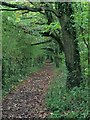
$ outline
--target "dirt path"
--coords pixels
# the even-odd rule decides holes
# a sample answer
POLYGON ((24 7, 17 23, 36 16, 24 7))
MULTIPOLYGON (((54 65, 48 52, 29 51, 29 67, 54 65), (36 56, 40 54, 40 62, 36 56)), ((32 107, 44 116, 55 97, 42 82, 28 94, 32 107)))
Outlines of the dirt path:
POLYGON ((5 118, 10 118, 10 119, 11 120, 11 118, 38 118, 43 118, 47 117, 49 113, 45 107, 44 103, 45 95, 47 91, 49 85, 52 77, 53 77, 53 69, 52 65, 48 64, 47 63, 43 69, 38 72, 32 75, 29 79, 24 82, 20 83, 22 84, 18 86, 16 90, 15 90, 10 93, 9 94, 5 99, 5 100, 2 101, 3 110, 2 111, 2 117, 5 118))

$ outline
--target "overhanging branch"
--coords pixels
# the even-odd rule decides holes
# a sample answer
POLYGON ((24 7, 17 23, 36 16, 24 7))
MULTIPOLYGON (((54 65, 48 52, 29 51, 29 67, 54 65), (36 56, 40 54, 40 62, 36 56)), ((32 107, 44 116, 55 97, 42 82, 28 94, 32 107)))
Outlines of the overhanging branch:
POLYGON ((20 9, 0 9, 0 11, 18 11, 20 9))
POLYGON ((61 40, 59 36, 57 36, 53 33, 50 34, 50 32, 46 32, 42 33, 43 32, 40 33, 42 36, 51 37, 56 41, 58 42, 61 49, 62 50, 64 50, 63 46, 63 42, 61 40))
POLYGON ((31 45, 31 46, 43 44, 47 43, 52 41, 53 40, 48 40, 46 41, 40 42, 32 44, 31 45))
POLYGON ((48 8, 48 9, 44 7, 40 7, 36 8, 37 7, 33 8, 35 7, 29 7, 15 4, 11 4, 6 2, 0 2, 0 5, 7 6, 5 7, 18 8, 16 9, 0 9, 0 10, 5 11, 3 10, 10 11, 14 11, 21 10, 25 10, 33 12, 41 12, 39 13, 46 15, 41 11, 49 11, 56 15, 58 17, 59 17, 55 10, 51 9, 48 8))
MULTIPOLYGON (((43 10, 40 8, 35 8, 24 6, 15 4, 11 4, 6 2, 0 2, 0 5, 7 6, 7 7, 16 8, 17 8, 17 10, 27 10, 33 12, 39 12, 43 10)), ((15 10, 16 10, 16 9, 15 9, 15 10)))

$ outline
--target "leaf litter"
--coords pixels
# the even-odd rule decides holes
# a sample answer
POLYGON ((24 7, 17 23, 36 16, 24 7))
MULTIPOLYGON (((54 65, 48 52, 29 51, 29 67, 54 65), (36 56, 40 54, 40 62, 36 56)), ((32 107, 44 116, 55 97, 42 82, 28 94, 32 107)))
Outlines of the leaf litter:
POLYGON ((53 68, 51 64, 49 63, 47 64, 45 64, 45 65, 41 70, 36 73, 32 74, 28 79, 23 82, 14 90, 9 93, 6 98, 2 100, 2 118, 9 118, 7 119, 15 118, 13 119, 18 118, 47 118, 47 117, 50 113, 45 106, 44 102, 45 98, 45 95, 47 92, 50 82, 51 81, 53 76, 54 76, 53 72, 53 68))

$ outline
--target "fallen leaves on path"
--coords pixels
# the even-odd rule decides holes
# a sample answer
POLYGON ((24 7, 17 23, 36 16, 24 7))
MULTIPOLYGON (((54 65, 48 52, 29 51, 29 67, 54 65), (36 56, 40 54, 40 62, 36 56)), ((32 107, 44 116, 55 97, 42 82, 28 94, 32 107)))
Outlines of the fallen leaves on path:
POLYGON ((47 117, 49 113, 45 107, 44 101, 46 92, 47 92, 48 87, 50 83, 51 79, 53 76, 53 70, 52 65, 45 65, 45 67, 40 71, 36 73, 35 73, 28 78, 29 79, 19 85, 20 86, 15 89, 17 90, 14 90, 8 94, 8 95, 2 102, 3 109, 2 112, 2 117, 5 118, 34 118, 32 117, 37 118, 45 118, 47 117))

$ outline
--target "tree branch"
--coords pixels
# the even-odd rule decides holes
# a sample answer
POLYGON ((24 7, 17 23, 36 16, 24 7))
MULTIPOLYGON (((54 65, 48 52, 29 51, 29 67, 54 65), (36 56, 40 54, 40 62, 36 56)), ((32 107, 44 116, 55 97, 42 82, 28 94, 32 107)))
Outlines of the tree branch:
POLYGON ((7 9, 2 9, 0 10, 12 11, 23 10, 27 10, 33 12, 41 12, 39 13, 46 15, 41 11, 45 11, 43 10, 48 11, 49 11, 53 13, 58 17, 59 17, 57 13, 55 13, 57 12, 52 9, 48 9, 44 7, 35 8, 31 7, 24 6, 15 4, 11 4, 6 2, 0 2, 0 6, 1 5, 13 8, 18 8, 16 9, 11 9, 13 10, 9 9, 11 10, 7 9))
MULTIPOLYGON (((7 7, 16 8, 19 10, 27 10, 33 12, 39 12, 43 10, 40 8, 35 8, 24 6, 15 4, 11 4, 6 2, 0 2, 0 5, 7 6, 7 7)), ((15 9, 15 10, 16 10, 17 9, 15 9)))
POLYGON ((0 9, 0 11, 18 11, 20 9, 0 9))
POLYGON ((60 39, 60 38, 52 33, 50 35, 50 32, 46 32, 42 33, 43 32, 39 33, 44 36, 51 37, 58 41, 59 43, 60 39))
POLYGON ((50 48, 46 48, 44 47, 41 49, 46 50, 47 50, 54 53, 54 49, 50 48))
POLYGON ((46 9, 44 10, 49 11, 56 15, 56 17, 60 17, 59 16, 56 11, 55 11, 52 9, 46 9))
POLYGON ((62 51, 63 50, 64 50, 62 41, 61 40, 59 36, 57 36, 53 33, 49 34, 51 33, 47 32, 41 33, 43 32, 39 33, 44 36, 51 37, 56 41, 57 41, 62 51))
POLYGON ((38 45, 50 42, 53 40, 48 40, 46 41, 40 42, 32 44, 31 45, 31 46, 38 45))

